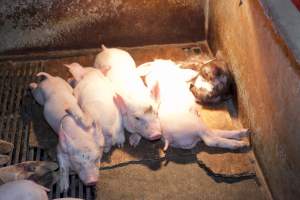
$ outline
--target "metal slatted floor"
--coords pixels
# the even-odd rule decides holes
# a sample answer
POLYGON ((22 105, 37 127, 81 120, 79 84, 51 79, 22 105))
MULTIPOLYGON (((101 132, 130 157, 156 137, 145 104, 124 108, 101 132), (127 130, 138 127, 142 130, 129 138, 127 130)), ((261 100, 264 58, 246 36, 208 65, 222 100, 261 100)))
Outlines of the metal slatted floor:
MULTIPOLYGON (((44 151, 43 149, 29 147, 29 137, 31 125, 30 121, 30 117, 26 119, 23 115, 23 106, 25 97, 29 93, 28 86, 30 82, 37 81, 36 73, 46 70, 45 69, 42 62, 39 61, 35 62, 24 62, 14 63, 12 66, 0 68, 0 138, 14 144, 14 150, 10 153, 11 161, 5 165, 11 165, 26 161, 42 161, 50 159, 44 151)), ((79 179, 77 175, 70 175, 70 188, 67 192, 61 193, 58 184, 53 185, 50 192, 48 193, 49 199, 64 197, 75 197, 90 200, 95 198, 94 187, 85 187, 79 179)), ((33 98, 30 99, 34 102, 33 98)))

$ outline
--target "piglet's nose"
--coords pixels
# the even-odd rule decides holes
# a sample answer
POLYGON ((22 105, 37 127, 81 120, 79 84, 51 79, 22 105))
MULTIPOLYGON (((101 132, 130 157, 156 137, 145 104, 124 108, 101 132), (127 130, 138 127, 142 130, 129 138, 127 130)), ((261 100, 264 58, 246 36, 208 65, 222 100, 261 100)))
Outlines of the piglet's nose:
POLYGON ((85 181, 85 185, 89 186, 96 185, 98 179, 95 177, 90 177, 86 180, 88 181, 85 181))
POLYGON ((154 133, 150 135, 150 140, 156 140, 161 138, 161 133, 157 132, 158 133, 154 133))
POLYGON ((97 181, 92 181, 94 182, 90 182, 84 185, 88 186, 92 186, 96 185, 97 181))

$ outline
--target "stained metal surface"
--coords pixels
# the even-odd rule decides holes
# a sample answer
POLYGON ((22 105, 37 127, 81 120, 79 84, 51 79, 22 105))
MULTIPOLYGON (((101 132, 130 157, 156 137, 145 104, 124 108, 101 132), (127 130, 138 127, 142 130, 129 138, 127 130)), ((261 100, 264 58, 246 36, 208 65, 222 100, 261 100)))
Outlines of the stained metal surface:
MULTIPOLYGON (((298 199, 300 195, 300 161, 299 157, 300 147, 299 143, 300 139, 300 119, 299 115, 300 111, 299 103, 300 95, 300 87, 299 83, 300 77, 299 65, 295 58, 296 54, 293 55, 291 49, 287 48, 288 44, 277 30, 280 26, 275 26, 277 20, 272 13, 271 18, 267 17, 268 11, 263 7, 260 0, 246 1, 240 6, 238 1, 232 0, 210 0, 210 23, 209 44, 213 51, 222 50, 230 66, 237 85, 238 107, 240 118, 245 126, 250 126, 254 133, 252 136, 252 142, 256 156, 259 161, 267 182, 275 199, 298 199)), ((285 12, 284 7, 280 7, 273 11, 278 12, 282 11, 281 15, 285 15, 289 18, 292 13, 285 12)), ((274 4, 283 3, 282 1, 268 1, 271 8, 274 4)), ((296 25, 292 25, 294 31, 299 31, 296 25)), ((282 22, 281 26, 286 25, 282 22)), ((296 19, 299 25, 299 19, 296 19)))
POLYGON ((157 44, 187 42, 197 41, 205 38, 204 27, 204 23, 205 19, 204 12, 205 5, 207 0, 171 0, 165 1, 153 0, 149 1, 131 0, 88 0, 84 1, 80 0, 37 0, 0 0, 1 7, 0 12, 0 50, 1 53, 17 52, 33 50, 46 50, 94 48, 100 47, 101 43, 112 46, 113 45, 132 46, 150 44, 157 44))

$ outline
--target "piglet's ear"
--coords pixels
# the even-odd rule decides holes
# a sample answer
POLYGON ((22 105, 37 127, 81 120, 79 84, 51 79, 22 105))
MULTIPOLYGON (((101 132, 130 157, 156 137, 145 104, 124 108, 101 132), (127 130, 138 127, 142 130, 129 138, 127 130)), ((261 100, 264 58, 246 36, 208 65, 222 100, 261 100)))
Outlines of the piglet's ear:
POLYGON ((103 66, 100 68, 99 68, 102 73, 102 74, 106 76, 109 71, 111 70, 111 66, 107 65, 108 66, 103 66))
POLYGON ((40 105, 44 105, 45 101, 45 100, 42 89, 40 88, 39 88, 37 83, 30 83, 29 87, 34 98, 40 105))
POLYGON ((153 67, 152 66, 152 62, 148 62, 150 63, 145 63, 141 65, 136 68, 136 72, 138 76, 144 76, 148 75, 151 71, 153 67))
POLYGON ((31 90, 33 90, 37 88, 38 87, 37 83, 33 83, 35 82, 31 83, 30 82, 29 86, 31 90))
POLYGON ((180 74, 182 77, 184 81, 188 82, 195 78, 195 77, 199 75, 199 72, 191 69, 180 69, 180 74))
POLYGON ((113 98, 114 102, 123 116, 125 114, 127 113, 127 108, 128 110, 127 106, 124 101, 122 97, 118 94, 116 94, 113 98))
POLYGON ((70 73, 71 73, 74 78, 76 81, 80 81, 84 75, 85 73, 85 69, 78 63, 72 63, 70 64, 64 64, 64 66, 68 68, 70 73))
POLYGON ((152 96, 156 102, 159 102, 160 100, 160 89, 159 84, 157 81, 152 88, 151 91, 152 96))
POLYGON ((107 47, 103 44, 101 44, 101 49, 102 51, 107 50, 107 47))

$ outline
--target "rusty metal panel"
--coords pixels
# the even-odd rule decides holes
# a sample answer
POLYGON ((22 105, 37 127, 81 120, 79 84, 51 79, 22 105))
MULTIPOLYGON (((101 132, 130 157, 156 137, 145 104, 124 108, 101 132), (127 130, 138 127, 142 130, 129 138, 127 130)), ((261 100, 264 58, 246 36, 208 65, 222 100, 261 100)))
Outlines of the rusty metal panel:
POLYGON ((300 147, 299 143, 300 139, 300 116, 299 118, 300 109, 299 105, 300 93, 299 78, 300 80, 299 66, 292 52, 282 38, 278 33, 272 20, 266 15, 265 11, 259 1, 210 0, 210 16, 209 43, 213 50, 221 49, 226 54, 237 84, 237 88, 239 113, 243 120, 245 126, 250 126, 253 131, 252 140, 254 149, 272 193, 275 199, 298 199, 300 195, 300 161, 299 157, 300 147))
POLYGON ((22 50, 43 50, 66 49, 95 48, 100 47, 100 43, 104 43, 108 46, 136 46, 152 44, 191 42, 201 40, 205 38, 204 23, 205 19, 204 14, 204 9, 206 0, 166 0, 162 1, 158 0, 56 0, 0 0, 0 53, 6 52, 14 52, 22 50))

